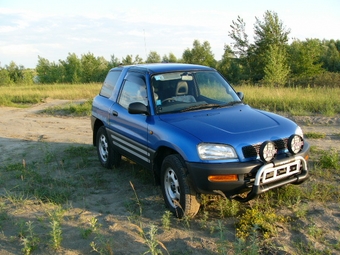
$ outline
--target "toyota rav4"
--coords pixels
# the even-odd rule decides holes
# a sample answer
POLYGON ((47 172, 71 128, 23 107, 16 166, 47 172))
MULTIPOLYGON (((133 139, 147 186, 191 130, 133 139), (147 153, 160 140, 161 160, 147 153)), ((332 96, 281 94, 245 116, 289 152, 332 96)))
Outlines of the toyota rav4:
POLYGON ((100 163, 107 168, 118 166, 122 156, 130 159, 152 171, 156 181, 160 185, 166 206, 178 217, 193 216, 198 212, 200 204, 199 194, 225 194, 228 198, 243 201, 247 201, 268 190, 289 184, 300 184, 308 178, 307 162, 309 151, 309 144, 305 142, 301 128, 291 120, 275 114, 253 108, 243 102, 243 94, 235 91, 229 83, 215 69, 204 66, 184 64, 165 64, 149 64, 118 67, 110 70, 98 95, 93 100, 91 123, 93 132, 93 143, 96 147, 100 163))

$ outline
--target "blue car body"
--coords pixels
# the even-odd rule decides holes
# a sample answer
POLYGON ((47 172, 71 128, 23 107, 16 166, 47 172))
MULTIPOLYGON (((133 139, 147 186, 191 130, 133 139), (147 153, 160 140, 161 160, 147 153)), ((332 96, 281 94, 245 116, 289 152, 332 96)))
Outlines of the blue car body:
POLYGON ((105 91, 106 82, 111 82, 105 81, 100 95, 96 96, 93 101, 92 113, 93 145, 98 146, 97 133, 100 127, 104 126, 108 135, 109 145, 117 156, 123 155, 153 171, 157 180, 161 179, 161 172, 162 162, 167 155, 176 154, 180 156, 187 171, 187 178, 197 193, 215 193, 219 190, 229 197, 244 201, 248 201, 263 192, 289 183, 300 184, 308 178, 308 173, 306 161, 309 153, 309 144, 303 141, 303 133, 296 123, 279 115, 251 108, 234 95, 239 96, 217 71, 209 67, 184 64, 148 64, 114 68, 109 72, 117 72, 112 85, 105 91), (206 85, 220 82, 226 85, 227 96, 221 102, 217 95, 210 99, 208 89, 204 95, 200 94, 204 88, 189 88, 200 81, 204 81, 206 85), (190 95, 185 94, 185 102, 176 100, 183 95, 160 99, 160 95, 168 93, 171 86, 176 80, 177 84, 184 83, 190 95), (265 151, 262 159, 259 151, 265 148, 262 144, 267 141, 272 141, 275 147, 273 157, 269 159, 264 159, 271 151, 265 151), (302 146, 293 153, 288 147, 293 135, 298 136, 297 144, 302 146), (136 103, 132 100, 134 88, 139 88, 139 84, 143 89, 143 96, 136 94, 136 103), (215 179, 209 177, 228 176, 238 176, 233 180, 215 179), (219 150, 221 144, 223 148, 222 157, 220 151, 212 152, 208 150, 219 150), (235 154, 227 159, 223 155, 227 153, 235 154), (250 192, 242 198, 238 195, 246 191, 250 192), (199 147, 203 144, 202 155, 199 147), (208 143, 207 149, 203 146, 208 143), (191 99, 192 94, 196 99, 191 99))

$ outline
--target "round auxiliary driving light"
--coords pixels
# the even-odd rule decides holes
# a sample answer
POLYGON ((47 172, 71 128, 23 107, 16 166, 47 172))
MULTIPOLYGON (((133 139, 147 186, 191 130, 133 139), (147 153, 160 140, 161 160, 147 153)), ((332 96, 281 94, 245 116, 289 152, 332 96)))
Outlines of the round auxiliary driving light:
POLYGON ((277 149, 275 144, 274 143, 270 141, 265 141, 260 147, 259 153, 261 160, 265 162, 269 162, 273 160, 277 153, 277 149))
POLYGON ((287 145, 290 153, 295 154, 299 153, 303 148, 304 144, 303 138, 301 136, 297 135, 293 135, 289 137, 287 145))

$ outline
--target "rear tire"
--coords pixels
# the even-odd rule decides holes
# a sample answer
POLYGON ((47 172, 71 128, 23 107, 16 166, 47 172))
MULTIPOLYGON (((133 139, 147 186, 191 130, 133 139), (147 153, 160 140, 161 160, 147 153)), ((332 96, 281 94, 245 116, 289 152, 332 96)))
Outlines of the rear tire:
POLYGON ((98 131, 96 135, 96 142, 97 154, 100 162, 102 166, 106 168, 111 169, 115 166, 115 167, 119 166, 121 159, 121 155, 117 152, 115 152, 112 148, 112 143, 111 145, 104 125, 98 129, 98 131))
POLYGON ((162 163, 161 174, 161 188, 165 203, 168 209, 175 214, 176 217, 181 218, 184 216, 194 217, 198 213, 200 205, 197 199, 197 194, 188 180, 187 174, 187 170, 184 162, 180 155, 174 154, 166 157, 162 163))

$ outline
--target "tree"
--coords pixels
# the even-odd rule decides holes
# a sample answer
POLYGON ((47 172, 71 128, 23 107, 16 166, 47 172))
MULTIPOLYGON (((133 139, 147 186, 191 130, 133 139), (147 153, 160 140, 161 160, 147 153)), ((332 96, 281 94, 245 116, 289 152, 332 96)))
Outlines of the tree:
POLYGON ((130 65, 139 64, 143 63, 143 59, 140 57, 138 56, 140 55, 136 55, 135 59, 133 61, 133 55, 127 55, 125 59, 124 57, 122 60, 122 64, 125 65, 130 65))
POLYGON ((275 44, 271 44, 273 45, 270 45, 266 55, 266 65, 264 69, 265 76, 264 77, 265 84, 269 85, 270 86, 282 86, 286 83, 290 70, 287 64, 285 53, 284 53, 280 51, 284 50, 277 45, 275 44))
POLYGON ((38 82, 43 84, 50 83, 54 83, 65 82, 65 74, 64 67, 61 65, 54 62, 51 62, 48 60, 39 56, 38 57, 38 63, 36 67, 36 71, 38 78, 38 82))
POLYGON ((9 73, 5 68, 0 68, 0 86, 5 85, 10 85, 12 82, 10 78, 9 73))
POLYGON ((232 25, 230 25, 230 26, 232 30, 228 34, 230 38, 234 40, 232 44, 233 50, 234 48, 234 53, 237 58, 246 58, 248 55, 249 43, 248 36, 245 31, 245 28, 246 24, 243 19, 238 16, 237 21, 232 21, 232 25))
POLYGON ((329 41, 324 41, 323 44, 325 50, 323 52, 321 57, 322 67, 328 71, 331 72, 340 72, 340 40, 336 41, 333 40, 329 41))
POLYGON ((22 82, 24 79, 24 73, 23 75, 24 66, 18 66, 14 63, 16 62, 11 61, 10 64, 5 66, 5 67, 8 72, 8 76, 9 74, 10 80, 14 83, 22 83, 22 82))
POLYGON ((280 21, 276 12, 266 11, 264 15, 264 20, 262 21, 257 18, 254 27, 254 43, 251 49, 250 64, 253 71, 252 75, 253 80, 256 81, 261 80, 264 76, 264 69, 266 65, 266 61, 268 57, 268 52, 270 52, 270 47, 275 44, 277 48, 276 52, 285 55, 288 44, 288 37, 290 30, 284 28, 282 21, 280 21))
POLYGON ((197 40, 196 39, 193 43, 193 47, 190 51, 190 49, 186 49, 184 52, 182 57, 184 62, 194 64, 207 65, 205 66, 215 67, 216 63, 216 61, 212 52, 210 44, 206 41, 202 44, 197 40))
POLYGON ((114 55, 115 54, 111 55, 111 59, 108 63, 108 69, 109 69, 119 66, 121 63, 119 59, 114 56, 114 55))
POLYGON ((319 39, 308 39, 302 42, 298 40, 293 41, 289 48, 289 61, 292 72, 295 76, 304 78, 308 77, 312 77, 319 74, 323 71, 322 66, 320 59, 322 51, 322 45, 319 39))
POLYGON ((63 67, 65 71, 65 82, 74 83, 79 83, 81 80, 81 72, 82 74, 81 66, 81 62, 80 60, 75 53, 69 53, 68 57, 67 57, 66 61, 60 60, 59 61, 60 63, 63 67))
POLYGON ((162 61, 162 62, 167 63, 177 63, 178 61, 176 57, 173 53, 169 53, 168 57, 167 55, 165 55, 163 56, 162 61))
POLYGON ((217 65, 217 70, 225 77, 229 80, 230 80, 230 68, 234 57, 234 53, 229 45, 225 45, 224 48, 224 53, 222 56, 222 58, 217 65))
POLYGON ((81 56, 81 68, 82 72, 81 77, 81 81, 85 83, 102 81, 104 79, 108 69, 108 62, 102 57, 97 57, 97 58, 92 54, 94 53, 88 53, 81 56))
POLYGON ((150 52, 147 57, 147 60, 144 62, 149 63, 159 63, 161 62, 161 58, 159 54, 155 51, 150 51, 150 52))
POLYGON ((47 83, 50 81, 49 78, 50 68, 50 64, 49 60, 46 59, 39 56, 38 57, 38 63, 36 67, 37 75, 38 75, 38 79, 40 83, 47 83))

